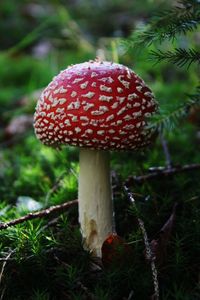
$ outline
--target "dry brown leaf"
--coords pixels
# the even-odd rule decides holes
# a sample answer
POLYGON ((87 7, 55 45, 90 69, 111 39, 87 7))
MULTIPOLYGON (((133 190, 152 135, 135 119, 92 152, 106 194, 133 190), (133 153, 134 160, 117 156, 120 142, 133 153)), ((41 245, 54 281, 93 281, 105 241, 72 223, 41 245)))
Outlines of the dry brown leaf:
POLYGON ((33 121, 33 116, 31 115, 22 115, 13 118, 5 129, 5 136, 11 138, 17 136, 15 135, 20 135, 24 133, 29 129, 32 127, 33 121))

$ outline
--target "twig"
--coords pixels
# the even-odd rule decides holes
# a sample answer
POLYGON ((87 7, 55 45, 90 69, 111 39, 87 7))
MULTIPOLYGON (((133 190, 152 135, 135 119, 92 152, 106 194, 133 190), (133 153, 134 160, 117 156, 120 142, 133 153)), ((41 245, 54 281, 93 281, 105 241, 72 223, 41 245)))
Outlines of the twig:
POLYGON ((160 138, 163 149, 164 154, 165 156, 166 162, 166 166, 167 168, 171 168, 172 167, 172 163, 171 156, 169 151, 168 144, 165 138, 164 137, 162 132, 160 132, 160 138))
POLYGON ((0 262, 10 261, 14 261, 16 259, 12 258, 8 258, 7 257, 3 258, 0 258, 0 262))
MULTIPOLYGON (((65 171, 63 172, 59 175, 51 189, 47 192, 45 199, 45 206, 48 205, 49 200, 52 194, 60 187, 61 183, 62 180, 64 176, 67 172, 65 171)), ((69 171, 72 175, 73 174, 77 181, 78 181, 78 177, 76 173, 73 169, 74 168, 70 168, 69 171)))
POLYGON ((78 281, 77 284, 77 288, 79 288, 83 291, 86 296, 88 300, 96 300, 96 298, 89 290, 81 281, 78 281))
POLYGON ((6 288, 5 286, 1 294, 0 300, 2 300, 4 296, 6 288))
MULTIPOLYGON (((158 275, 155 263, 155 258, 152 253, 146 230, 144 224, 143 220, 139 217, 137 215, 137 220, 141 231, 142 233, 145 246, 146 258, 150 261, 151 265, 152 276, 153 280, 154 288, 154 298, 155 300, 159 300, 159 290, 158 275)), ((137 209, 133 195, 125 185, 124 188, 124 189, 126 192, 130 201, 136 210, 137 212, 137 209)))
POLYGON ((44 231, 45 230, 50 227, 52 227, 57 224, 60 217, 60 216, 57 217, 52 219, 46 224, 40 228, 38 232, 39 232, 39 233, 44 231))
POLYGON ((12 254, 14 251, 15 253, 15 250, 11 250, 5 258, 4 263, 3 261, 2 268, 0 274, 0 284, 1 286, 1 282, 3 277, 3 273, 5 269, 5 267, 7 263, 7 262, 12 254))
POLYGON ((61 212, 73 206, 78 204, 78 200, 74 200, 72 201, 66 202, 62 204, 54 206, 49 207, 49 208, 38 211, 34 213, 30 213, 24 216, 17 219, 15 219, 5 223, 0 223, 0 230, 6 229, 9 227, 14 226, 21 223, 38 218, 42 218, 50 215, 51 214, 58 212, 61 212))
POLYGON ((70 171, 73 176, 74 174, 75 179, 76 177, 77 183, 78 181, 78 176, 74 169, 72 168, 70 168, 70 171))
POLYGON ((159 177, 159 179, 163 177, 173 176, 177 174, 178 173, 186 172, 200 169, 200 164, 187 164, 187 165, 171 167, 172 168, 161 167, 155 171, 148 174, 143 175, 139 176, 131 176, 127 179, 126 184, 129 185, 135 182, 138 183, 142 183, 148 180, 151 180, 159 177))
POLYGON ((66 171, 62 172, 60 176, 56 179, 56 181, 53 186, 47 193, 45 199, 45 207, 48 203, 51 195, 53 193, 59 188, 61 180, 62 180, 64 175, 65 175, 66 171))
POLYGON ((134 294, 133 289, 129 294, 128 299, 126 300, 130 300, 133 299, 134 294))

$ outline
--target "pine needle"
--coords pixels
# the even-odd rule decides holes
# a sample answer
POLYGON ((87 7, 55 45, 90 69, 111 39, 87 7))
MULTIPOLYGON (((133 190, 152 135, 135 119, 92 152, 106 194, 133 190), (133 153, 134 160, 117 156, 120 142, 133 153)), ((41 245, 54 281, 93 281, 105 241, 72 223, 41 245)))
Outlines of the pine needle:
POLYGON ((180 67, 187 65, 188 69, 190 67, 192 63, 196 63, 200 64, 200 52, 194 49, 188 49, 188 50, 181 48, 176 48, 172 51, 164 51, 160 50, 154 51, 153 50, 150 52, 153 60, 155 60, 157 64, 158 63, 165 60, 171 63, 175 64, 180 67))

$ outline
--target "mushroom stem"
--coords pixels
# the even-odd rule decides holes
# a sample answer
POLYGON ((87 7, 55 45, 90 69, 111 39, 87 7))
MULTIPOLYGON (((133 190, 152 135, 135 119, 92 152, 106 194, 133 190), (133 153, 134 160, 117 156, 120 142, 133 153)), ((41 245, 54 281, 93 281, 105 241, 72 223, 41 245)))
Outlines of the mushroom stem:
POLYGON ((92 251, 93 255, 101 258, 101 248, 103 243, 106 238, 112 231, 112 208, 111 185, 110 171, 109 156, 109 152, 98 150, 84 149, 80 149, 80 162, 79 185, 79 220, 81 228, 81 232, 83 237, 84 247, 92 251))

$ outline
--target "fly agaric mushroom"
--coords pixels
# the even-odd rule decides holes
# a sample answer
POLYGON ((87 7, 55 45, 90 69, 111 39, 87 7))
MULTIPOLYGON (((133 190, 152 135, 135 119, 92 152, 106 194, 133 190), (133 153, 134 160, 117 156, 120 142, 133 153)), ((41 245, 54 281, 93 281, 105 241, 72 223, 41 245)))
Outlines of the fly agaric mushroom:
POLYGON ((156 111, 157 107, 153 94, 141 78, 136 75, 131 69, 120 64, 97 60, 74 65, 69 67, 56 76, 42 93, 38 102, 34 118, 34 125, 37 138, 46 145, 57 146, 64 144, 76 146, 80 147, 79 200, 79 220, 85 247, 93 252, 94 255, 101 256, 101 248, 104 241, 109 234, 112 233, 112 210, 111 187, 109 159, 109 150, 121 150, 141 148, 150 143, 152 132, 150 129, 146 129, 147 119, 156 111))

